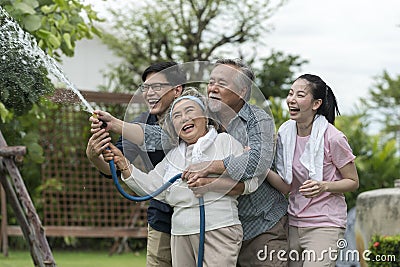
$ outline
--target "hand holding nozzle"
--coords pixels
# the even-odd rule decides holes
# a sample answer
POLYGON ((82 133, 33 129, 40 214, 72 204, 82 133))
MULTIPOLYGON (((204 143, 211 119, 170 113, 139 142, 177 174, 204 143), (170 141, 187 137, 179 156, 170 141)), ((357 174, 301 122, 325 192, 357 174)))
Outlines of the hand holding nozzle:
POLYGON ((102 129, 106 129, 104 130, 109 131, 119 134, 122 134, 122 131, 123 121, 120 120, 116 118, 109 113, 104 111, 99 110, 95 110, 92 116, 88 120, 92 122, 91 127, 92 128, 91 132, 93 133, 98 131, 102 129))
POLYGON ((100 125, 100 129, 104 129, 107 128, 108 124, 103 120, 98 118, 98 115, 95 113, 93 113, 91 119, 93 116, 94 120, 90 120, 90 119, 88 120, 92 121, 92 129, 95 128, 99 128, 97 124, 99 124, 99 122, 101 122, 100 125))

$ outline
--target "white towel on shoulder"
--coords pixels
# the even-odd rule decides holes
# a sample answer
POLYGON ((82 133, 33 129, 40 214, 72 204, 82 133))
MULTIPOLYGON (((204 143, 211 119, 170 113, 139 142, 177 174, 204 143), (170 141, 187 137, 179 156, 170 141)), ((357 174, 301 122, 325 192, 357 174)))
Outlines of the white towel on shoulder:
MULTIPOLYGON (((329 123, 323 115, 316 115, 312 127, 312 131, 303 153, 300 158, 300 161, 305 168, 309 171, 309 178, 319 181, 322 181, 323 177, 324 144, 324 135, 329 123)), ((297 130, 296 123, 294 120, 290 120, 281 125, 278 131, 279 140, 277 147, 276 167, 279 175, 284 179, 286 183, 291 184, 293 178, 292 171, 292 164, 296 142, 297 130)))

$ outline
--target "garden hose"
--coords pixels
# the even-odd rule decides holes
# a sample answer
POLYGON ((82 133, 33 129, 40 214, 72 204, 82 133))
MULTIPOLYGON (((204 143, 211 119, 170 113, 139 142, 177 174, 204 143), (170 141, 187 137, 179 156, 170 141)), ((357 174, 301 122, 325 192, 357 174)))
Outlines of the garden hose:
MULTIPOLYGON (((177 179, 181 178, 181 173, 176 175, 170 179, 167 183, 163 184, 162 186, 152 193, 144 196, 139 197, 137 196, 133 196, 124 191, 122 187, 119 182, 114 162, 112 159, 109 163, 110 169, 114 183, 120 193, 126 198, 132 201, 140 202, 148 200, 153 198, 165 190, 174 183, 177 179)), ((199 241, 198 258, 197 267, 203 267, 204 252, 205 232, 205 217, 204 198, 200 196, 199 200, 200 216, 200 234, 199 241)))
MULTIPOLYGON (((152 193, 144 196, 139 197, 137 196, 133 196, 124 191, 122 187, 119 182, 114 162, 114 160, 109 161, 109 165, 112 176, 113 181, 117 189, 121 194, 123 196, 129 200, 138 202, 150 200, 151 199, 158 195, 172 185, 177 179, 181 178, 181 173, 176 175, 170 179, 167 183, 163 184, 162 186, 152 193)), ((205 217, 204 198, 200 196, 199 200, 200 216, 200 230, 199 243, 198 256, 197 267, 203 267, 204 253, 205 231, 205 217)), ((101 128, 106 128, 108 123, 102 121, 101 128)), ((94 117, 97 118, 97 114, 93 114, 94 117)))

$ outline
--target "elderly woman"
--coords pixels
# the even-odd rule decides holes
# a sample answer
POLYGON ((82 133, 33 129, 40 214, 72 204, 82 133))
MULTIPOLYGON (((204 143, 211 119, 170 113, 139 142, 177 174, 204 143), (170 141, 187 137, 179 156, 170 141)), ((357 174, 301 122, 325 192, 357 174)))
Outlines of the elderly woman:
MULTIPOLYGON (((181 173, 189 164, 198 162, 222 159, 232 154, 237 156, 243 152, 243 146, 231 136, 225 133, 218 134, 214 126, 211 126, 206 114, 206 106, 202 97, 186 95, 178 98, 173 102, 165 124, 178 140, 178 143, 154 169, 148 173, 144 173, 134 166, 110 143, 110 150, 104 150, 103 155, 106 161, 114 159, 117 169, 121 171, 123 181, 135 192, 140 195, 145 195, 154 191, 176 174, 181 173)), ((238 214, 236 196, 222 192, 207 192, 203 195, 205 204, 206 222, 206 227, 204 254, 204 266, 235 266, 241 245, 243 233, 238 214)), ((192 190, 188 188, 187 182, 179 179, 156 198, 166 202, 174 208, 172 220, 171 245, 173 266, 196 266, 197 254, 199 243, 199 213, 198 200, 192 190)), ((102 118, 106 118, 108 122, 113 122, 114 118, 106 112, 97 112, 102 118)))

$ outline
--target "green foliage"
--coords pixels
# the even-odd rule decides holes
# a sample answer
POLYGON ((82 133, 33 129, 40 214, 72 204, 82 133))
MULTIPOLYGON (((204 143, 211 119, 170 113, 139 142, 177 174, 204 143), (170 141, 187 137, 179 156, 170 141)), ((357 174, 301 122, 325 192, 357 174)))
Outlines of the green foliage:
POLYGON ((232 48, 240 50, 241 45, 248 43, 260 44, 260 35, 269 29, 268 20, 280 6, 282 6, 285 0, 276 1, 275 5, 270 1, 245 1, 238 5, 235 1, 225 0, 212 1, 204 0, 164 0, 156 1, 146 0, 138 4, 123 6, 123 10, 111 10, 113 25, 112 30, 107 32, 104 36, 104 42, 119 56, 124 59, 123 63, 113 69, 107 76, 110 81, 108 89, 115 91, 131 92, 133 86, 135 90, 141 74, 146 66, 153 62, 159 61, 172 60, 180 62, 207 61, 226 55, 229 49, 231 54, 232 48))
POLYGON ((44 98, 43 99, 39 99, 37 104, 33 104, 32 109, 27 113, 16 116, 10 121, 8 123, 0 124, 0 130, 5 138, 9 146, 15 146, 19 145, 26 146, 27 150, 27 153, 24 159, 23 165, 19 167, 21 172, 22 177, 25 177, 24 181, 26 184, 27 188, 32 190, 31 194, 34 192, 35 188, 39 186, 41 182, 41 163, 43 163, 45 159, 43 154, 43 150, 40 144, 40 139, 41 135, 39 127, 40 124, 47 119, 48 114, 51 114, 57 107, 57 105, 44 98))
POLYGON ((61 53, 69 56, 73 56, 75 47, 77 41, 84 38, 92 38, 94 34, 100 36, 100 31, 94 26, 94 22, 98 21, 102 21, 92 9, 90 5, 84 5, 78 0, 0 0, 0 6, 4 7, 7 12, 20 24, 22 28, 33 35, 36 39, 40 47, 50 55, 60 60, 61 53))
POLYGON ((400 138, 400 75, 398 75, 391 77, 387 71, 383 71, 382 75, 376 77, 375 83, 369 91, 370 96, 368 98, 361 100, 371 109, 370 115, 377 117, 382 122, 384 126, 383 128, 384 132, 389 134, 393 138, 400 138))
MULTIPOLYGON (((40 96, 48 94, 54 91, 54 87, 51 82, 47 77, 47 71, 43 66, 35 67, 29 67, 28 63, 31 59, 26 55, 9 53, 8 56, 4 56, 2 64, 0 64, 0 71, 1 75, 0 82, 0 90, 1 88, 0 98, 3 108, 1 108, 1 115, 3 122, 11 119, 13 111, 18 116, 30 110, 34 104, 38 102, 40 96)), ((1 45, 0 49, 3 51, 3 46, 1 45)), ((22 47, 18 49, 23 49, 22 47)))
POLYGON ((368 262, 368 266, 375 267, 373 266, 386 267, 400 267, 400 235, 392 236, 388 236, 374 235, 371 240, 369 244, 369 249, 372 253, 367 256, 370 260, 368 262))
POLYGON ((0 129, 9 145, 23 145, 27 147, 27 154, 20 169, 28 190, 34 191, 40 184, 40 164, 44 162, 43 150, 39 143, 40 135, 39 126, 57 106, 42 97, 52 94, 55 89, 48 76, 48 70, 39 59, 37 54, 32 53, 33 48, 41 49, 58 60, 62 54, 72 57, 75 46, 75 42, 83 38, 90 38, 95 34, 99 35, 99 31, 95 28, 93 23, 100 20, 90 6, 83 5, 79 0, 0 0, 0 7, 7 11, 7 14, 0 9, 0 20, 1 30, 0 51, 2 63, 0 67, 0 118, 1 122, 0 129), (14 20, 18 22, 24 31, 14 27, 14 20), (21 38, 26 43, 21 43, 21 38))
POLYGON ((41 96, 51 94, 54 90, 54 86, 48 77, 49 71, 40 54, 44 51, 56 59, 60 59, 61 53, 72 57, 76 41, 85 38, 92 38, 93 34, 100 34, 98 30, 94 27, 93 23, 100 20, 90 6, 85 6, 77 0, 0 0, 1 13, 0 11, 1 30, 0 53, 2 57, 2 63, 0 67, 0 102, 1 120, 5 122, 11 119, 14 113, 18 116, 29 111, 41 96), (13 27, 17 21, 19 26, 13 27))
POLYGON ((270 108, 273 115, 274 120, 275 124, 275 128, 278 129, 283 123, 289 119, 289 114, 287 108, 284 108, 283 104, 282 106, 282 99, 278 97, 276 98, 271 96, 269 99, 270 108))
MULTIPOLYGON (((378 77, 373 89, 370 90, 370 95, 361 101, 364 106, 361 106, 359 114, 348 116, 342 116, 338 118, 337 125, 346 135, 353 150, 353 154, 357 155, 356 163, 360 184, 359 189, 355 192, 345 193, 349 209, 355 205, 358 194, 362 192, 375 189, 393 187, 394 180, 398 178, 400 163, 399 145, 395 138, 399 138, 400 104, 400 75, 393 80, 385 71, 382 76, 378 77), (371 126, 371 121, 375 120, 377 117, 384 118, 382 121, 386 126, 377 134, 369 134, 371 126)), ((374 126, 376 129, 376 122, 374 121, 374 126)))
POLYGON ((359 177, 359 189, 354 192, 349 192, 345 194, 347 203, 349 209, 355 205, 358 194, 362 192, 375 189, 393 187, 394 180, 398 177, 398 170, 400 167, 400 158, 396 154, 395 140, 384 138, 383 134, 373 135, 368 133, 369 124, 365 113, 355 114, 356 115, 341 116, 336 119, 336 127, 345 134, 356 158, 355 162, 359 177))
POLYGON ((299 55, 286 55, 282 52, 278 51, 279 52, 273 51, 269 57, 261 59, 262 65, 261 69, 256 70, 257 84, 267 100, 271 96, 285 98, 287 95, 291 85, 296 77, 293 76, 301 69, 302 65, 309 62, 306 60, 302 60, 299 55))

